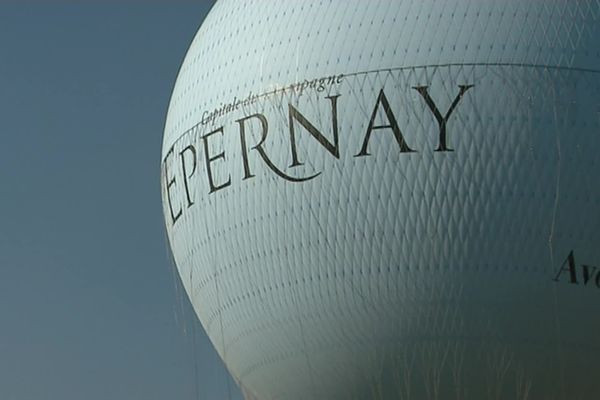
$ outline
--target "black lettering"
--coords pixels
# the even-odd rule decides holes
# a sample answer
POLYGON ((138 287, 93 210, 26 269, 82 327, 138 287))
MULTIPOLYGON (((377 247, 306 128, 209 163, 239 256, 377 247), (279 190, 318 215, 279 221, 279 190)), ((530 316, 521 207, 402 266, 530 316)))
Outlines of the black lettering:
POLYGON ((557 283, 561 274, 565 272, 569 272, 570 276, 570 283, 574 284, 578 284, 576 274, 576 266, 573 249, 569 254, 561 266, 561 267, 554 279, 557 283))
POLYGON ((438 108, 428 93, 428 86, 421 86, 413 87, 424 99, 426 103, 432 112, 439 125, 439 143, 438 148, 434 151, 452 151, 454 150, 447 147, 447 121, 458 104, 466 91, 473 87, 475 85, 459 85, 460 90, 444 117, 442 115, 438 108))
POLYGON ((596 271, 597 269, 598 268, 594 266, 582 265, 583 273, 583 277, 584 285, 587 285, 588 281, 590 280, 596 271), (590 271, 591 268, 591 273, 590 271))
POLYGON ((289 123, 292 159, 292 163, 290 167, 298 166, 303 164, 298 159, 296 143, 296 138, 294 124, 294 120, 298 121, 323 147, 335 157, 339 159, 338 123, 337 112, 337 99, 340 95, 324 97, 331 101, 332 117, 332 121, 333 143, 328 140, 313 124, 292 105, 288 103, 289 115, 289 123))
POLYGON ((213 156, 209 155, 209 151, 208 138, 217 133, 224 134, 222 125, 221 127, 207 134, 202 137, 204 145, 205 159, 208 179, 210 187, 209 194, 213 193, 230 185, 231 185, 231 177, 225 182, 219 185, 215 185, 212 173, 211 167, 211 163, 216 160, 221 159, 225 160, 225 154, 226 153, 222 152, 213 156))
POLYGON ((210 115, 208 111, 204 111, 202 115, 201 123, 204 125, 204 124, 208 123, 209 119, 208 120, 208 115, 210 115))
POLYGON ((171 196, 171 187, 176 184, 176 179, 175 174, 170 180, 168 172, 168 160, 169 156, 173 154, 174 150, 174 146, 172 146, 167 153, 163 161, 164 165, 164 172, 166 184, 166 195, 172 221, 173 226, 182 214, 182 210, 181 207, 175 215, 173 208, 171 196))
POLYGON ((376 104, 373 110, 367 130, 361 150, 355 157, 366 156, 371 155, 368 152, 368 144, 372 131, 376 129, 380 129, 391 128, 395 138, 399 145, 401 152, 414 152, 406 143, 392 111, 382 88, 378 96, 376 104), (375 120, 380 104, 382 105, 389 122, 389 125, 381 125, 375 126, 375 120))
POLYGON ((235 121, 239 124, 240 130, 240 138, 242 150, 242 156, 245 174, 243 180, 254 177, 250 170, 246 140, 246 121, 255 118, 260 121, 262 130, 262 135, 259 143, 252 147, 251 150, 256 150, 267 166, 277 175, 286 180, 293 182, 300 182, 307 181, 314 178, 320 174, 320 172, 314 175, 304 178, 298 178, 290 176, 277 168, 269 158, 266 152, 262 147, 266 139, 268 132, 268 122, 264 115, 257 113, 258 114, 253 114, 237 120, 235 121))
POLYGON ((322 92, 325 90, 325 86, 328 78, 322 78, 318 80, 317 92, 322 92))
POLYGON ((181 158, 181 163, 183 175, 184 184, 186 195, 187 200, 188 208, 194 204, 191 199, 189 190, 188 179, 194 175, 196 169, 197 161, 197 155, 196 150, 194 146, 190 144, 179 153, 181 158), (188 175, 187 171, 185 159, 185 152, 191 152, 193 158, 193 165, 192 170, 188 175))

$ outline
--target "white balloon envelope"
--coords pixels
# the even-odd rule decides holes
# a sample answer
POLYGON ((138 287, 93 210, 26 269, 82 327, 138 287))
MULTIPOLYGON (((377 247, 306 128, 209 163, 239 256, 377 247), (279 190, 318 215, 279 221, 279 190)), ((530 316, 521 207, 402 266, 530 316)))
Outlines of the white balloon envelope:
POLYGON ((162 196, 168 237, 181 279, 199 318, 225 364, 249 399, 600 399, 600 318, 597 311, 600 301, 600 4, 596 1, 505 0, 387 1, 340 0, 310 1, 220 0, 216 3, 191 44, 177 79, 166 120, 161 165, 162 196))

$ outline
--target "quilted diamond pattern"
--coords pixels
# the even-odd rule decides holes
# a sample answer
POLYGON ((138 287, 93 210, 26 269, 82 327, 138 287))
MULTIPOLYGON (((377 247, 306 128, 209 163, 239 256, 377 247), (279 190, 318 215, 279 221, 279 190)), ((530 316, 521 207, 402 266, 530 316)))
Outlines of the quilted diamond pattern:
POLYGON ((335 0, 284 2, 219 0, 191 43, 174 88, 165 127, 161 170, 162 192, 168 237, 183 284, 209 337, 248 398, 265 399, 594 399, 600 397, 600 320, 597 316, 600 292, 593 275, 584 286, 583 265, 600 268, 600 51, 600 3, 596 0, 442 0, 335 0), (464 85, 474 85, 462 95, 446 122, 448 151, 437 151, 441 127, 418 87, 423 87, 444 116, 464 85), (553 280, 570 252, 574 252, 579 284, 570 283, 567 273, 553 280), (335 110, 339 157, 334 155, 309 132, 315 129, 333 147, 335 110), (413 152, 402 151, 388 114, 392 113, 403 141, 413 152), (294 124, 296 152, 301 165, 293 166, 290 122, 294 124), (290 105, 299 111, 312 128, 290 116, 290 105), (360 156, 371 122, 368 155, 360 156), (382 90, 389 104, 389 112, 378 99, 382 90), (174 223, 170 208, 181 214, 174 223))

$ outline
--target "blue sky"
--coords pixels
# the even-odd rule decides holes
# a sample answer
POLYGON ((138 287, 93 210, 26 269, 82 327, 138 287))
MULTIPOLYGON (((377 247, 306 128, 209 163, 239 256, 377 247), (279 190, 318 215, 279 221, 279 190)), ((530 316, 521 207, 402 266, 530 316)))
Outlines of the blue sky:
POLYGON ((170 264, 163 226, 159 184, 159 166, 163 124, 170 93, 185 51, 209 8, 211 2, 59 1, 0 2, 0 398, 8 400, 33 399, 213 399, 238 397, 221 364, 181 292, 170 264))

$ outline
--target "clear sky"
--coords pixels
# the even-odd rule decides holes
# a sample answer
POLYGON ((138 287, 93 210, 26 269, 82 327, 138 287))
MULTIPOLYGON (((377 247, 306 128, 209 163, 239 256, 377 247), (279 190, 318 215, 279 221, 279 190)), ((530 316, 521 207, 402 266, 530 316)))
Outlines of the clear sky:
POLYGON ((37 399, 77 400, 112 399, 215 399, 240 398, 193 314, 170 264, 163 225, 159 183, 160 148, 167 105, 180 63, 193 36, 210 7, 211 1, 41 1, 0 1, 0 400, 37 399))

